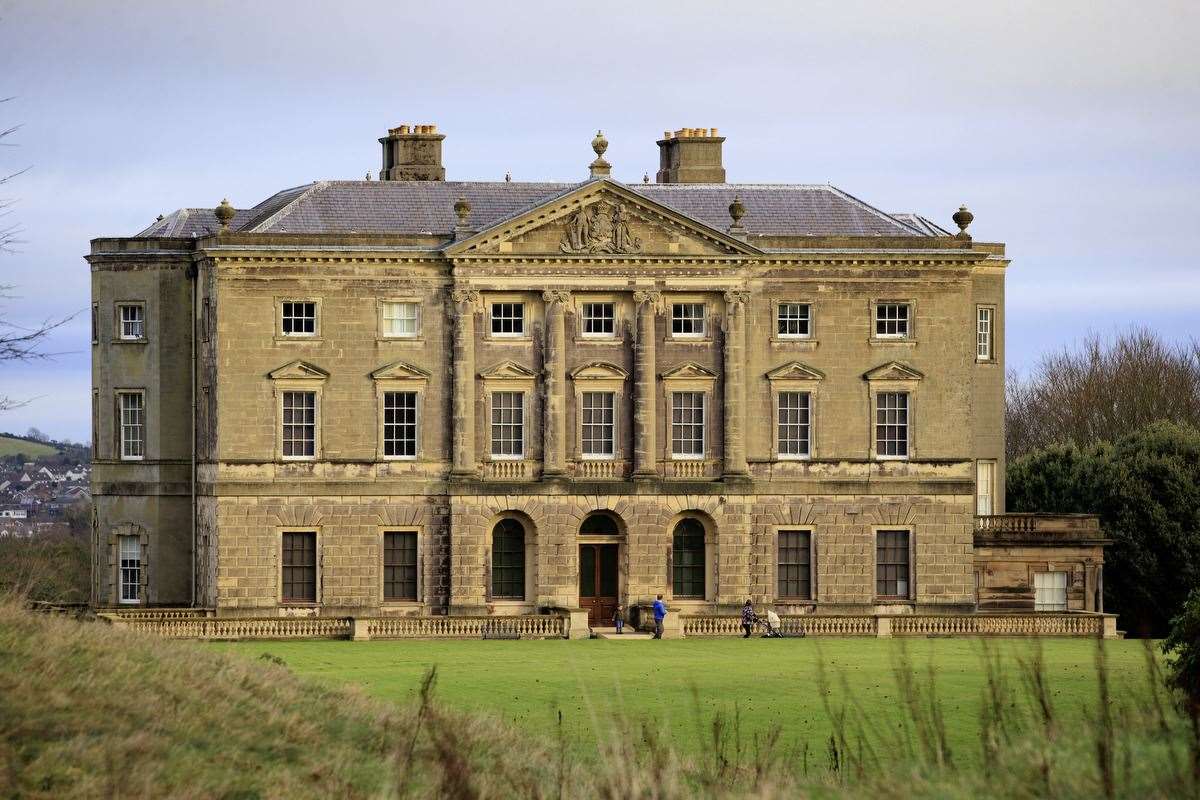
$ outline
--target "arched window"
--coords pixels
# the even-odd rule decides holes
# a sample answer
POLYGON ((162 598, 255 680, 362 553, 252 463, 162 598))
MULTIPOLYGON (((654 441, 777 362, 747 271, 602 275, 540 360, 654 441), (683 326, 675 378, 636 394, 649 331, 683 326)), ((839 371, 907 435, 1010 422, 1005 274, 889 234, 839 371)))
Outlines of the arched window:
POLYGON ((602 512, 590 514, 580 526, 580 534, 587 535, 602 535, 615 536, 619 535, 619 530, 615 519, 611 516, 602 512))
POLYGON ((498 599, 511 599, 524 600, 526 591, 525 562, 525 531, 521 523, 514 519, 508 518, 497 523, 493 530, 492 543, 492 597, 498 599))
POLYGON ((673 592, 675 598, 704 598, 706 577, 705 529, 699 520, 692 518, 682 519, 675 527, 673 538, 673 592))

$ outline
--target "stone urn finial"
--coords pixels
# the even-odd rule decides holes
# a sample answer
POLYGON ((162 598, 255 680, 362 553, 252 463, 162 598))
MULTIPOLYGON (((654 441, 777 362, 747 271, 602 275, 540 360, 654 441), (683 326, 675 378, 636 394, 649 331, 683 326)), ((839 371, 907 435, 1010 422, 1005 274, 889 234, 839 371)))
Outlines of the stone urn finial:
POLYGON ((472 208, 468 200, 464 197, 460 196, 454 204, 453 208, 460 225, 466 225, 471 212, 472 208))
POLYGON ((608 141, 604 136, 602 132, 598 130, 596 135, 591 144, 593 149, 596 154, 596 158, 590 165, 590 178, 608 177, 611 173, 611 164, 605 160, 603 156, 608 147, 608 141))
POLYGON ((728 206, 728 211, 732 221, 727 232, 738 238, 744 238, 746 234, 745 229, 740 222, 746 213, 746 208, 739 195, 735 195, 733 202, 728 206))
POLYGON ((598 130, 594 139, 592 140, 591 145, 598 158, 602 158, 608 147, 608 141, 604 136, 602 131, 598 130))
POLYGON ((235 210, 229 203, 228 199, 222 199, 221 203, 214 209, 214 214, 220 225, 222 231, 228 230, 229 226, 235 215, 235 210))
POLYGON ((953 214, 952 219, 959 229, 957 237, 962 238, 970 238, 966 229, 972 223, 974 216, 964 204, 953 214))
POLYGON ((455 240, 465 238, 470 235, 469 219, 472 208, 470 203, 465 197, 460 196, 452 206, 457 218, 457 223, 455 229, 455 240))
POLYGON ((643 179, 642 179, 644 184, 649 184, 650 180, 649 179, 648 171, 643 175, 643 179))
POLYGON ((739 195, 735 195, 735 198, 728 208, 729 213, 734 225, 739 225, 746 212, 746 209, 739 195))

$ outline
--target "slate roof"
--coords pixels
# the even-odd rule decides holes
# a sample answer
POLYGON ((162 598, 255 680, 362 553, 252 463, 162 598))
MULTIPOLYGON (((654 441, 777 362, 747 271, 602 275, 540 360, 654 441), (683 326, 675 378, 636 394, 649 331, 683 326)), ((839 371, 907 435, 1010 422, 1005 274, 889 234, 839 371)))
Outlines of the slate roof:
MULTIPOLYGON (((258 233, 360 233, 452 236, 456 221, 452 206, 459 196, 467 198, 472 207, 470 225, 479 231, 580 187, 580 183, 400 181, 319 181, 279 192, 253 208, 237 210, 230 227, 234 231, 258 233)), ((627 184, 629 190, 722 231, 730 224, 728 205, 739 195, 747 210, 742 222, 750 235, 777 236, 942 236, 950 234, 925 218, 914 214, 890 215, 828 184, 627 184)), ((218 228, 212 209, 181 209, 150 226, 137 235, 182 237, 204 235, 218 228)))
POLYGON ((930 236, 953 236, 950 231, 942 227, 928 218, 922 215, 914 213, 900 212, 902 213, 892 213, 891 216, 911 226, 923 231, 930 236))

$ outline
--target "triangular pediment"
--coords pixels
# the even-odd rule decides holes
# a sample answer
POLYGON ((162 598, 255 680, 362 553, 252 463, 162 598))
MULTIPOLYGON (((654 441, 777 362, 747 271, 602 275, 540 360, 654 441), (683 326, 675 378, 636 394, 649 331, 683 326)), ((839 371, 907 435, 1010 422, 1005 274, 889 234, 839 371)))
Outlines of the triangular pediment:
POLYGON ((805 380, 814 381, 824 379, 824 373, 797 361, 792 361, 770 371, 765 376, 770 380, 805 380))
POLYGON ((761 254, 759 249, 701 221, 637 194, 618 182, 606 178, 589 181, 498 222, 481 231, 448 246, 444 252, 449 256, 512 254, 549 255, 562 258, 662 256, 717 256, 732 257, 761 254))
POLYGON ((716 379, 716 373, 694 362, 686 362, 661 373, 662 380, 681 379, 716 379))
POLYGON ((421 368, 403 361, 398 361, 380 368, 371 373, 371 377, 376 380, 424 380, 430 378, 430 373, 421 368))
POLYGON ((323 380, 329 377, 329 373, 316 365, 300 360, 295 360, 276 369, 267 375, 271 380, 323 380))
POLYGON ((923 373, 911 367, 896 361, 892 361, 872 369, 865 373, 863 377, 869 381, 918 381, 924 377, 923 373))
POLYGON ((580 366, 570 373, 571 377, 576 380, 599 379, 625 379, 628 374, 625 370, 609 362, 598 361, 580 366))
POLYGON ((535 373, 529 369, 511 360, 507 360, 499 363, 481 372, 479 377, 487 379, 532 379, 536 377, 535 373))

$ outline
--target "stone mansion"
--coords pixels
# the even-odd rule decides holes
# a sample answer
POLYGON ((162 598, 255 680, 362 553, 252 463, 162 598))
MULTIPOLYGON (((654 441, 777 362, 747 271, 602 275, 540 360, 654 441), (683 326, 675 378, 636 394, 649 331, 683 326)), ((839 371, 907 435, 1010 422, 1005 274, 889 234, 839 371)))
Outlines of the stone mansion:
POLYGON ((91 242, 94 454, 94 606, 203 607, 217 617, 519 615, 566 608, 606 625, 617 604, 641 609, 660 592, 678 614, 730 614, 748 598, 791 615, 1100 611, 1104 539, 1093 518, 1004 515, 1005 248, 972 239, 967 208, 948 214, 954 233, 918 213, 886 213, 831 185, 726 183, 718 131, 687 128, 663 134, 655 180, 614 180, 599 134, 586 180, 577 183, 447 182, 437 128, 404 125, 387 132, 378 180, 322 180, 281 191, 251 207, 186 208, 167 214, 136 235, 91 242))

